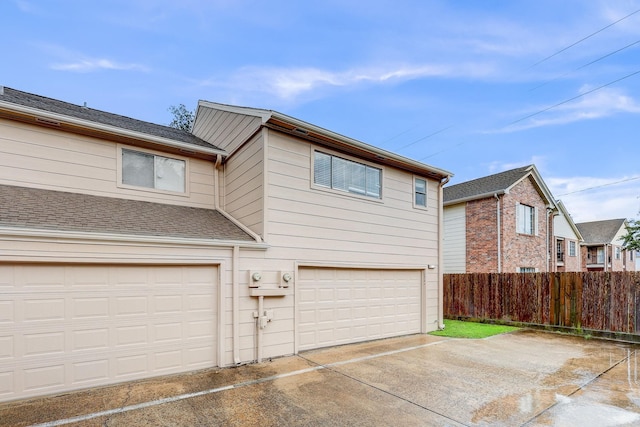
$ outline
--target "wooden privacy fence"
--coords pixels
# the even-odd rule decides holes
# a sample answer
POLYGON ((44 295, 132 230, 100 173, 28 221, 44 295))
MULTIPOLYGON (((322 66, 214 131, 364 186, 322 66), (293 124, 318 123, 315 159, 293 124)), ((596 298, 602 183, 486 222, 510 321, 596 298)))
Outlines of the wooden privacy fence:
POLYGON ((514 322, 631 334, 640 333, 640 272, 569 272, 567 273, 501 273, 445 274, 443 295, 444 301, 444 316, 450 318, 471 318, 486 321, 514 322))

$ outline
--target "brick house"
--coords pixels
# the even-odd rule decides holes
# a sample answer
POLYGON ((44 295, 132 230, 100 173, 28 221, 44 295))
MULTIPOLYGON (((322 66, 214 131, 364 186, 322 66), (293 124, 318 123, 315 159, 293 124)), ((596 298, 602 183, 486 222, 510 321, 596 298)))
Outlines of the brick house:
POLYGON ((580 250, 580 244, 584 240, 579 230, 561 200, 556 201, 557 210, 554 214, 553 224, 554 244, 552 250, 551 262, 554 267, 550 271, 565 272, 573 272, 582 271, 582 266, 580 250))
POLYGON ((573 241, 574 248, 580 237, 564 207, 559 207, 534 165, 530 165, 446 187, 443 191, 444 213, 443 269, 445 273, 504 272, 541 272, 572 268, 578 269, 577 263, 558 262, 557 254, 553 257, 549 255, 573 241), (554 226, 559 226, 563 232, 561 236, 554 236, 554 226), (558 240, 563 244, 558 247, 558 240))
POLYGON ((622 249, 622 238, 626 233, 627 219, 615 219, 580 223, 576 224, 584 238, 581 248, 582 267, 583 271, 636 271, 636 263, 634 251, 626 251, 622 249))

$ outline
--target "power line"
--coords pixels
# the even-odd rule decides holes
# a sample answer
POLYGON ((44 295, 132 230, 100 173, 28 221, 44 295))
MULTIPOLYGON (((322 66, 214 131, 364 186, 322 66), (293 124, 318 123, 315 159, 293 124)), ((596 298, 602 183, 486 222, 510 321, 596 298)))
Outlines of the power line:
POLYGON ((397 149, 399 151, 409 147, 417 143, 436 135, 441 133, 453 127, 453 125, 451 125, 446 127, 427 135, 416 140, 397 149))
POLYGON ((640 39, 636 41, 616 50, 598 58, 571 71, 563 74, 559 76, 545 82, 529 90, 531 91, 535 90, 539 88, 548 84, 549 83, 567 75, 573 73, 582 69, 599 61, 622 51, 628 48, 640 43, 640 39))
POLYGON ((617 181, 604 184, 586 188, 579 190, 574 191, 558 195, 558 197, 569 195, 582 192, 600 188, 618 184, 631 181, 640 179, 640 176, 636 176, 638 177, 633 177, 617 181))
POLYGON ((520 122, 557 107, 592 93, 609 86, 633 76, 640 73, 640 70, 639 70, 632 73, 605 84, 593 89, 580 94, 571 98, 558 103, 516 120, 509 123, 504 127, 508 127, 520 122))
POLYGON ((609 28, 639 12, 640 12, 640 9, 639 9, 613 22, 589 35, 554 53, 528 67, 527 70, 535 67, 567 50, 588 39, 609 28))

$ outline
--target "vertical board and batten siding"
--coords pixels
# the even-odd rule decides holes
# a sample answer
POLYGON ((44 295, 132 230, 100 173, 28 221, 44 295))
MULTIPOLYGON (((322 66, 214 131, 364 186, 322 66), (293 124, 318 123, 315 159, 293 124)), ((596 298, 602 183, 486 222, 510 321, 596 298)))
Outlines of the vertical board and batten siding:
POLYGON ((255 233, 263 235, 264 229, 264 152, 261 134, 258 134, 249 142, 230 156, 225 164, 225 169, 224 179, 225 185, 223 209, 255 233))
POLYGON ((466 214, 465 203, 444 207, 443 220, 444 235, 443 242, 443 273, 464 273, 466 270, 466 214))
POLYGON ((198 116, 193 128, 192 133, 202 139, 232 154, 248 139, 258 130, 262 122, 261 118, 247 115, 217 110, 200 106, 198 116))
MULTIPOLYGON (((59 130, 24 124, 0 119, 0 184, 24 186, 52 190, 74 192, 100 196, 113 197, 205 208, 213 208, 215 191, 214 186, 214 168, 212 163, 204 160, 187 158, 189 174, 186 178, 189 190, 188 194, 173 194, 166 192, 157 192, 142 188, 140 190, 118 187, 118 145, 114 142, 78 135, 66 133, 59 130)), ((157 151, 152 152, 169 157, 179 157, 157 151)))

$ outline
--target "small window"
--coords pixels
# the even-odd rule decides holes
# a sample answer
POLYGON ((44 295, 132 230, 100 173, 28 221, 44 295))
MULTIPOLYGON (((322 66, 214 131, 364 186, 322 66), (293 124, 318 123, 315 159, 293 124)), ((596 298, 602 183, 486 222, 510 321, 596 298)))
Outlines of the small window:
POLYGON ((355 194, 376 198, 381 198, 381 169, 376 168, 360 163, 324 153, 318 152, 314 152, 314 174, 313 181, 315 185, 355 194))
POLYGON ((620 260, 621 258, 621 248, 617 246, 615 248, 615 259, 620 260))
POLYGON ((574 257, 576 256, 576 242, 574 241, 570 241, 569 244, 569 256, 574 257))
POLYGON ((122 149, 122 184, 175 192, 185 192, 185 176, 186 162, 183 160, 173 159, 144 152, 122 149))
POLYGON ((534 273, 536 272, 536 268, 534 267, 519 267, 519 272, 522 273, 534 273))
POLYGON ((415 193, 414 200, 415 206, 420 207, 427 207, 427 180, 420 178, 414 178, 414 195, 415 193))
POLYGON ((537 221, 536 208, 534 207, 522 204, 516 204, 516 218, 517 232, 522 234, 535 235, 537 234, 537 221))

